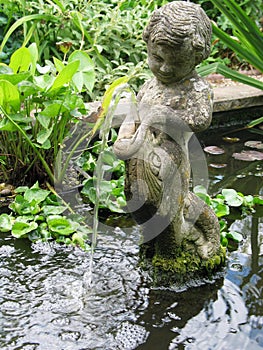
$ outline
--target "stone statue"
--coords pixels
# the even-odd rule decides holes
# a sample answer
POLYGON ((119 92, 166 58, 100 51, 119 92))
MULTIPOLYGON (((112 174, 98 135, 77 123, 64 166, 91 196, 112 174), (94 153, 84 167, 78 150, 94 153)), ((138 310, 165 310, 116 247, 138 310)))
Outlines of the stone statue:
POLYGON ((213 211, 205 203, 189 190, 190 170, 188 143, 192 134, 206 129, 210 124, 212 116, 212 91, 208 83, 196 73, 195 68, 200 62, 209 56, 210 50, 211 28, 210 21, 200 6, 190 2, 174 1, 154 11, 150 20, 142 36, 147 45, 149 67, 155 76, 142 86, 137 97, 138 115, 135 120, 131 115, 127 115, 119 131, 118 138, 114 145, 114 153, 126 162, 126 192, 127 200, 136 220, 143 228, 145 254, 156 269, 170 271, 172 276, 213 270, 224 262, 224 253, 220 245, 220 231, 218 221, 213 211))

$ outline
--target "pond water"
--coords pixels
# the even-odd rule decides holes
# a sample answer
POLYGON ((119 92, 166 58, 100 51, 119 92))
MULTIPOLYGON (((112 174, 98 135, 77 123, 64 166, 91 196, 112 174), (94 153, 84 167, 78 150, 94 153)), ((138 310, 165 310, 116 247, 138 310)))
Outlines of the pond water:
MULTIPOLYGON (((228 252, 227 267, 220 277, 201 285, 171 290, 152 288, 149 276, 139 266, 139 228, 135 225, 126 230, 116 226, 99 233, 93 264, 92 286, 87 285, 87 273, 90 263, 89 254, 77 249, 44 243, 30 244, 25 240, 15 240, 3 234, 0 238, 0 349, 7 350, 106 350, 140 349, 147 350, 198 349, 207 350, 211 349, 224 350, 263 349, 263 224, 262 213, 256 211, 255 215, 232 220, 232 227, 243 234, 244 240, 235 251, 228 252)), ((244 141, 263 138, 263 136, 249 133, 238 133, 239 142, 229 143, 222 141, 222 135, 217 134, 201 139, 203 146, 217 145, 225 150, 224 154, 207 156, 210 180, 210 192, 217 192, 222 187, 233 187, 245 193, 263 194, 262 173, 263 175, 262 161, 245 162, 232 158, 232 153, 244 150, 244 141)))

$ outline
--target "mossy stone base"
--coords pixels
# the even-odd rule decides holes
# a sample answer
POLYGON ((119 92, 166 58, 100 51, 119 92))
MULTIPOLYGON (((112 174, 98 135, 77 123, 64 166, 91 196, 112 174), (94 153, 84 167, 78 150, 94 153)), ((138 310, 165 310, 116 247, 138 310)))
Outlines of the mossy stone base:
POLYGON ((156 253, 147 264, 152 266, 152 270, 154 285, 167 287, 176 284, 182 284, 191 282, 191 280, 200 281, 207 278, 212 279, 216 272, 220 271, 225 265, 226 255, 226 251, 225 247, 220 246, 219 252, 207 260, 201 259, 198 255, 191 252, 180 251, 172 257, 167 257, 161 256, 156 253))

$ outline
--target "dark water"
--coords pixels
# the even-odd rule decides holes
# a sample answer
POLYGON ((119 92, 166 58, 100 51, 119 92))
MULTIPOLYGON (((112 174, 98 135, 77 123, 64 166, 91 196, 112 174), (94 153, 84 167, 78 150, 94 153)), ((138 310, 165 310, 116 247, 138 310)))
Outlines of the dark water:
MULTIPOLYGON (((99 234, 98 247, 95 253, 91 288, 87 286, 89 259, 89 254, 77 249, 62 247, 56 244, 29 244, 28 241, 15 240, 2 234, 0 240, 0 348, 4 350, 120 350, 127 349, 162 350, 183 349, 252 350, 263 349, 263 223, 262 214, 258 211, 254 215, 233 221, 232 228, 242 233, 245 238, 236 251, 228 253, 227 267, 222 277, 213 282, 183 290, 153 289, 146 272, 142 271, 138 265, 139 259, 139 230, 136 226, 128 230, 115 227, 99 234)), ((244 162, 235 160, 230 156, 244 147, 244 141, 261 136, 249 134, 242 135, 240 143, 230 144, 221 141, 221 135, 212 135, 203 142, 204 146, 217 144, 227 150, 224 155, 208 156, 208 164, 228 164, 223 168, 209 167, 211 183, 209 192, 217 192, 222 187, 232 187, 246 193, 263 193, 262 173, 262 161, 244 162)))

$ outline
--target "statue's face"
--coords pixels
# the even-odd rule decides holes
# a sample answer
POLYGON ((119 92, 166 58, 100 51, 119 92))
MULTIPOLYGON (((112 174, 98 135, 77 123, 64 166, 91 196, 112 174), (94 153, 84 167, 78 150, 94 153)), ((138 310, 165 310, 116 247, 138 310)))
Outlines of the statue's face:
POLYGON ((153 43, 150 39, 147 44, 148 56, 148 63, 151 70, 158 80, 165 84, 170 84, 176 82, 178 82, 184 78, 191 75, 196 65, 195 62, 195 53, 191 43, 189 39, 186 39, 183 44, 173 47, 163 44, 153 43))

